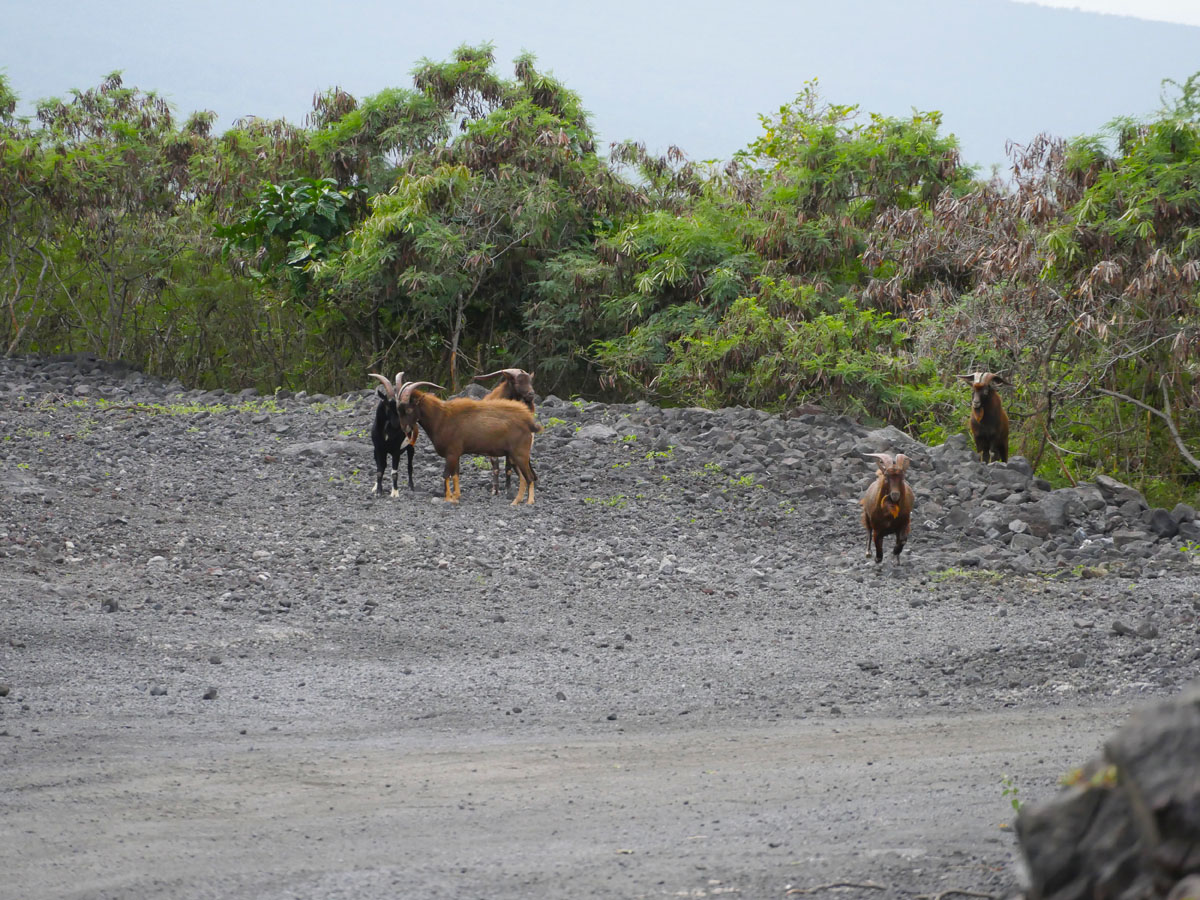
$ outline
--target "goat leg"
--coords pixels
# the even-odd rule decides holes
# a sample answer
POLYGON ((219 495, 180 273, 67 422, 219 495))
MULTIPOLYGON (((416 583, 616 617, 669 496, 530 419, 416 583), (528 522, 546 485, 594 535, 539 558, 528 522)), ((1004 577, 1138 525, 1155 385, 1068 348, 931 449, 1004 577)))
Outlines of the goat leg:
POLYGON ((386 469, 388 456, 386 449, 382 450, 377 448, 375 451, 375 458, 377 470, 377 476, 375 485, 372 491, 372 495, 381 495, 383 492, 383 480, 386 469))
POLYGON ((492 496, 498 496, 499 492, 499 459, 491 456, 490 460, 492 476, 492 488, 491 492, 492 496))
POLYGON ((408 486, 410 487, 410 491, 414 490, 413 473, 413 459, 415 451, 414 447, 411 443, 406 446, 407 458, 407 464, 408 486))

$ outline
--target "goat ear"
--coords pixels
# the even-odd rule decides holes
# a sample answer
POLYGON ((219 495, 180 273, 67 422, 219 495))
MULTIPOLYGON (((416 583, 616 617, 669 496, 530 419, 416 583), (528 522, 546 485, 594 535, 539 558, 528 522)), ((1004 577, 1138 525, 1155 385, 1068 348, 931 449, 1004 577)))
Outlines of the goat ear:
POLYGON ((902 472, 906 472, 910 464, 911 459, 902 453, 896 456, 895 460, 895 464, 900 467, 902 472))
POLYGON ((969 384, 974 384, 974 376, 969 374, 959 374, 955 376, 955 377, 969 384))

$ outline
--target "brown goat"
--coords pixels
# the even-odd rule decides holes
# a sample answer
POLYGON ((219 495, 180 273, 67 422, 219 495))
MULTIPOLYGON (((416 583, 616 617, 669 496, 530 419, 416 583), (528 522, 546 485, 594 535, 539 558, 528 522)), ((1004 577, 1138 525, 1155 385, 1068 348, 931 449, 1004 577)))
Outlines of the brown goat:
POLYGON ((968 421, 968 425, 982 462, 986 464, 995 459, 1006 463, 1008 455, 1009 419, 1003 408, 996 386, 1008 383, 998 374, 989 372, 978 372, 968 375, 956 376, 972 386, 972 410, 968 421))
POLYGON ((402 423, 407 427, 420 426, 428 436, 436 451, 445 461, 443 476, 446 502, 458 502, 460 494, 459 460, 464 453, 511 459, 520 476, 518 494, 512 505, 519 504, 528 490, 527 505, 533 505, 536 476, 530 462, 530 452, 534 433, 542 430, 530 411, 521 402, 505 400, 486 401, 460 397, 446 401, 416 389, 424 385, 437 389, 442 389, 430 382, 413 382, 403 385, 398 392, 396 401, 402 423))
POLYGON ((911 514, 914 504, 914 493, 904 478, 910 461, 904 454, 898 454, 895 458, 885 453, 865 454, 877 460, 878 468, 878 477, 860 500, 863 510, 863 523, 868 532, 868 542, 867 555, 871 555, 871 545, 874 544, 876 564, 880 563, 883 555, 883 540, 886 535, 896 534, 894 556, 898 559, 910 533, 911 527, 911 514))
MULTIPOLYGON (((514 400, 524 403, 531 412, 535 412, 534 393, 532 383, 533 373, 517 368, 507 368, 491 373, 474 376, 474 380, 482 380, 492 378, 498 375, 503 376, 502 380, 482 398, 485 400, 514 400)), ((499 458, 490 458, 492 473, 492 496, 499 495, 499 458)), ((505 489, 506 495, 511 483, 512 461, 506 458, 505 463, 505 489)))

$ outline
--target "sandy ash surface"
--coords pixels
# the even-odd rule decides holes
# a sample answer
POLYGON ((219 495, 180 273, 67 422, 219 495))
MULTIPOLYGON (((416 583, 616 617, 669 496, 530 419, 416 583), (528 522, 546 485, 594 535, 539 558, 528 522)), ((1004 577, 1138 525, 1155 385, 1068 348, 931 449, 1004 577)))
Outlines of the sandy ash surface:
POLYGON ((1 897, 248 898, 787 896, 787 890, 844 881, 882 885, 834 892, 836 896, 907 897, 954 888, 1007 894, 1020 882, 1002 777, 1010 774, 1024 801, 1049 795, 1059 775, 1091 756, 1133 706, 1171 695, 1200 673, 1200 573, 1182 514, 1178 535, 1158 536, 1130 498, 1080 490, 1080 502, 1036 483, 1018 462, 983 468, 957 443, 933 449, 846 420, 817 415, 783 420, 748 410, 674 410, 542 400, 533 460, 540 478, 536 506, 515 508, 488 493, 490 470, 467 460, 459 506, 441 502, 441 462, 422 440, 411 494, 372 498, 371 391, 331 398, 189 392, 107 363, 0 359, 0 835, 1 897), (919 513, 902 563, 869 563, 856 500, 872 476, 864 451, 910 452, 919 513))

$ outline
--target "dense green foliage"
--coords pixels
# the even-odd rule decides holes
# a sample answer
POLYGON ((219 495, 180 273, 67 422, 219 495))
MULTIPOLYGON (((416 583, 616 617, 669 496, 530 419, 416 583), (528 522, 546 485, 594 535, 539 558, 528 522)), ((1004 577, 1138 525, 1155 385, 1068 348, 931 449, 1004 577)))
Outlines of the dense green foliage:
POLYGON ((809 403, 889 421, 930 440, 962 430, 969 397, 953 375, 987 368, 1010 375, 1015 445, 1059 483, 1098 471, 1133 472, 1158 500, 1194 492, 1198 472, 1185 451, 1200 446, 1200 78, 1167 85, 1169 100, 1152 120, 1114 122, 1111 134, 1066 142, 1041 136, 1014 151, 1012 179, 981 180, 963 166, 937 112, 892 119, 824 101, 813 82, 762 123, 761 133, 724 166, 696 166, 675 148, 661 158, 630 142, 599 151, 581 99, 522 55, 505 79, 486 46, 459 48, 447 62, 421 61, 408 88, 390 88, 361 101, 335 88, 317 96, 306 126, 252 119, 214 136, 210 112, 178 122, 162 99, 108 78, 97 88, 42 102, 33 121, 15 117, 16 99, 0 77, 0 334, 7 352, 92 351, 198 384, 343 389, 363 384, 366 371, 397 371, 459 385, 472 373, 516 364, 537 371, 539 390, 710 405, 747 404, 781 411, 809 403))

